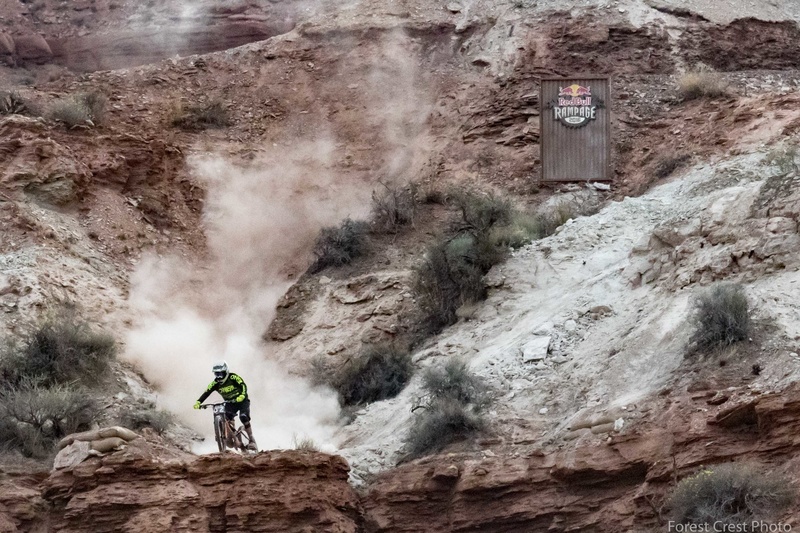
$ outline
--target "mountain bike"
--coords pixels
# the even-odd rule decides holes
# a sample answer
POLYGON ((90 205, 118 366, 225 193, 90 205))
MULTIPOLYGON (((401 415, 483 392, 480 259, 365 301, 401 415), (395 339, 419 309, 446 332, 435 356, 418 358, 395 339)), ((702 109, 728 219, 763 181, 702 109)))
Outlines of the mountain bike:
POLYGON ((243 426, 235 427, 235 420, 228 421, 225 414, 226 410, 225 407, 227 402, 204 404, 200 406, 203 409, 211 407, 214 418, 213 422, 214 426, 215 440, 218 446, 220 452, 224 452, 228 449, 234 449, 244 453, 251 453, 247 446, 251 443, 248 435, 243 426))

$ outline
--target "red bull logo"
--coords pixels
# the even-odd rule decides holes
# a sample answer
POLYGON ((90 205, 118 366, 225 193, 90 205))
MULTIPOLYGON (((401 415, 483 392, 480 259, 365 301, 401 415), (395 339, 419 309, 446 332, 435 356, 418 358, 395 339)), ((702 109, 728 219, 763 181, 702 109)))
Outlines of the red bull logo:
POLYGON ((551 104, 554 111, 554 119, 560 121, 565 125, 569 127, 580 127, 585 125, 590 121, 596 119, 597 108, 603 106, 601 101, 599 106, 594 102, 590 86, 585 86, 576 83, 563 87, 559 87, 558 98, 551 104))
POLYGON ((568 97, 572 97, 591 96, 591 88, 582 86, 578 84, 573 84, 566 87, 559 87, 559 96, 568 97))

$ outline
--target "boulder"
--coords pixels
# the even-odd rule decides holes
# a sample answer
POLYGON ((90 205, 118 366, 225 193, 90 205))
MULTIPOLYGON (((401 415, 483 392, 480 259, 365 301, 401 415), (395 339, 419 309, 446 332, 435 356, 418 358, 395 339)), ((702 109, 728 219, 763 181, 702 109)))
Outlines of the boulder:
POLYGON ((25 61, 40 62, 47 62, 52 58, 53 54, 51 49, 48 43, 43 36, 36 34, 28 34, 14 37, 14 46, 16 50, 16 56, 20 59, 25 61))
POLYGON ((0 56, 13 56, 16 49, 13 38, 8 34, 0 31, 0 56))
POLYGON ((536 362, 545 359, 549 351, 551 342, 551 336, 536 336, 525 342, 525 343, 520 350, 523 362, 528 363, 536 362))

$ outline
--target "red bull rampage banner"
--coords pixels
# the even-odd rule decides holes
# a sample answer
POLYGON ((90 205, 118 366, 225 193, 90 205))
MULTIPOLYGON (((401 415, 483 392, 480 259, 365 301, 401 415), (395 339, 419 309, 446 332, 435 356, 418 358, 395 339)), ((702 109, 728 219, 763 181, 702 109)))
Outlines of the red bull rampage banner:
POLYGON ((593 97, 590 86, 585 87, 578 84, 573 84, 565 87, 559 87, 558 97, 554 101, 550 102, 549 107, 553 110, 553 119, 559 121, 564 125, 571 128, 579 128, 585 126, 591 121, 596 119, 598 109, 604 107, 602 100, 598 98, 593 97))

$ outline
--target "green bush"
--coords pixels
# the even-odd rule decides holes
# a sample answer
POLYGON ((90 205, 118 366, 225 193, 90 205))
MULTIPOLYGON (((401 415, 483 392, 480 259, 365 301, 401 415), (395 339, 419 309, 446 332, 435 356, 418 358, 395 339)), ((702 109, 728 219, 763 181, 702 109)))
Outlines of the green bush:
POLYGON ((14 385, 26 380, 33 379, 44 386, 75 382, 89 386, 97 384, 106 376, 116 353, 116 343, 110 335, 94 332, 87 323, 78 319, 73 311, 63 310, 42 322, 19 343, 7 346, 4 354, 0 361, 0 376, 6 384, 14 385))
POLYGON ((9 449, 15 449, 30 457, 45 458, 53 452, 54 444, 68 434, 87 429, 97 413, 98 408, 93 400, 84 389, 70 385, 55 385, 47 387, 33 380, 26 379, 17 384, 0 389, 0 444, 9 449))
POLYGON ((170 121, 173 126, 186 130, 193 131, 199 131, 211 128, 219 129, 229 126, 231 123, 228 112, 224 105, 219 101, 213 101, 207 104, 184 107, 180 102, 170 111, 170 121))
POLYGON ((321 230, 316 240, 313 250, 316 259, 310 269, 312 273, 318 272, 329 266, 338 266, 348 264, 354 259, 366 254, 369 244, 367 236, 369 225, 362 221, 354 221, 348 218, 338 227, 326 227, 321 230))
POLYGON ((694 329, 690 341, 692 351, 705 351, 725 347, 748 338, 752 327, 750 318, 748 301, 741 285, 730 284, 718 284, 701 294, 695 299, 692 320, 694 329))
POLYGON ((421 263, 415 267, 412 288, 415 294, 422 317, 419 328, 426 334, 431 334, 439 331, 444 327, 457 321, 455 311, 460 306, 461 296, 461 291, 458 279, 453 276, 447 254, 447 242, 441 242, 428 248, 421 263))
POLYGON ((339 370, 334 370, 319 362, 315 362, 315 382, 328 384, 338 392, 341 404, 346 406, 370 403, 396 396, 405 386, 413 373, 410 352, 392 343, 384 343, 367 347, 355 357, 349 360, 339 370))
POLYGON ((64 98, 53 103, 50 108, 48 113, 48 117, 53 120, 63 123, 66 127, 71 128, 83 125, 88 125, 90 118, 90 113, 85 104, 73 98, 64 98))
POLYGON ((150 428, 160 435, 164 434, 174 422, 174 418, 172 414, 165 410, 157 409, 155 405, 149 405, 138 408, 128 409, 121 412, 119 416, 119 425, 137 431, 146 428, 150 428))
POLYGON ((372 195, 372 207, 371 220, 377 232, 390 233, 396 233, 404 226, 412 224, 416 215, 416 202, 417 188, 413 183, 403 187, 395 185, 388 185, 381 183, 385 190, 381 192, 374 191, 372 195))
MULTIPOLYGON (((678 483, 669 500, 672 519, 679 524, 717 526, 741 526, 758 520, 775 521, 780 519, 783 513, 793 503, 795 494, 788 480, 781 476, 769 475, 752 465, 740 464, 724 464, 710 467, 678 483)), ((726 529, 732 531, 745 531, 742 529, 726 529)))
POLYGON ((439 451, 446 445, 484 430, 486 425, 483 413, 492 401, 483 380, 468 370, 465 361, 451 360, 441 367, 429 367, 422 376, 422 388, 425 394, 422 403, 417 407, 423 410, 415 418, 406 440, 409 455, 416 457, 439 451))

